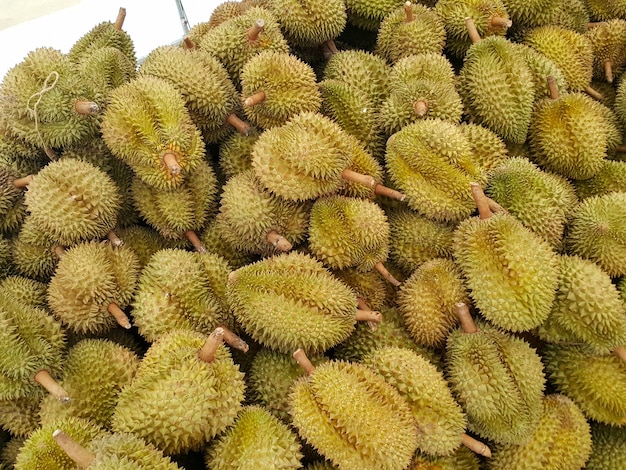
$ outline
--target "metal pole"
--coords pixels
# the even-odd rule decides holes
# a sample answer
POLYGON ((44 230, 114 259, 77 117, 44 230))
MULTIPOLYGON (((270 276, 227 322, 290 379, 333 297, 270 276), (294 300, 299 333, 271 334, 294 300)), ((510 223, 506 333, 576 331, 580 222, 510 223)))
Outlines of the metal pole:
POLYGON ((182 0, 176 0, 176 4, 178 9, 180 19, 183 30, 184 36, 185 36, 189 33, 190 29, 189 21, 188 21, 184 8, 182 4, 182 0))

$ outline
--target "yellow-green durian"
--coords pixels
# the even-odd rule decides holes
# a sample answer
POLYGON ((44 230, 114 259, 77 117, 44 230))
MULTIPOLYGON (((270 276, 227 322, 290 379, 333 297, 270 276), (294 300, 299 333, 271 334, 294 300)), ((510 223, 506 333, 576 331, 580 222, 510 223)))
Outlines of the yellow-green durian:
POLYGON ((379 30, 380 25, 387 15, 394 11, 397 7, 401 6, 404 2, 400 0, 378 0, 374 1, 360 0, 346 0, 346 5, 348 22, 363 29, 370 31, 375 31, 379 30))
POLYGON ((5 466, 0 466, 4 470, 13 470, 17 457, 23 446, 26 439, 24 438, 14 437, 6 443, 2 449, 0 456, 0 462, 5 466))
POLYGON ((133 56, 132 60, 117 48, 108 46, 108 47, 97 48, 81 58, 77 65, 78 70, 83 77, 88 80, 98 93, 107 96, 111 91, 134 78, 136 74, 136 62, 133 56))
POLYGON ((495 446, 492 458, 488 461, 488 469, 493 470, 537 470, 559 468, 566 469, 583 468, 591 452, 591 437, 590 428, 585 417, 573 401, 564 395, 552 394, 544 397, 542 415, 531 437, 527 442, 517 445, 500 444, 495 446))
POLYGON ((333 270, 333 275, 346 284, 354 290, 358 298, 362 300, 371 310, 378 310, 383 307, 387 296, 387 286, 385 281, 377 271, 362 271, 357 268, 344 268, 346 269, 333 270))
POLYGON ((39 225, 32 222, 31 218, 27 217, 23 224, 17 237, 14 237, 11 244, 11 249, 8 253, 12 254, 13 265, 16 273, 28 277, 44 282, 48 282, 54 273, 59 260, 59 255, 55 253, 55 249, 61 250, 60 245, 41 232, 39 225))
POLYGON ((593 49, 594 64, 593 74, 595 78, 603 79, 611 83, 622 74, 626 65, 626 21, 622 19, 616 18, 590 28, 586 35, 591 42, 593 49))
POLYGON ((535 17, 550 8, 552 1, 550 0, 502 0, 514 24, 520 23, 521 24, 530 21, 535 17))
POLYGON ((147 443, 142 439, 128 433, 117 433, 99 436, 95 438, 84 447, 96 456, 88 468, 95 470, 149 470, 153 469, 164 470, 177 470, 181 468, 152 445, 147 443))
POLYGON ((42 388, 39 390, 34 390, 26 396, 18 399, 0 400, 0 425, 3 429, 8 431, 14 436, 25 438, 29 436, 41 426, 39 412, 42 401, 47 392, 42 388))
POLYGON ((0 236, 0 280, 6 277, 11 274, 12 268, 12 245, 10 240, 3 238, 5 237, 0 236))
POLYGON ((135 253, 141 270, 148 263, 153 254, 162 249, 169 248, 168 241, 161 236, 153 229, 140 225, 131 225, 121 229, 116 230, 117 234, 127 248, 129 248, 135 253))
POLYGON ((166 80, 146 75, 137 78, 115 89, 110 95, 110 101, 101 123, 102 136, 113 154, 127 163, 144 183, 162 190, 181 186, 185 180, 201 163, 205 154, 204 144, 200 132, 193 122, 185 106, 184 100, 176 87, 166 80))
POLYGON ((19 185, 19 176, 9 167, 0 164, 0 233, 10 234, 18 231, 27 214, 26 207, 24 201, 24 189, 15 186, 14 181, 18 180, 19 185))
POLYGON ((45 283, 22 276, 14 275, 10 275, 0 282, 0 297, 7 298, 19 303, 34 307, 46 309, 47 307, 46 294, 48 286, 45 283))
POLYGON ((204 231, 200 235, 200 239, 207 251, 218 255, 225 259, 234 270, 252 262, 256 259, 256 256, 242 251, 235 248, 222 237, 221 232, 216 219, 213 219, 206 227, 204 231))
POLYGON ((506 39, 498 36, 489 36, 474 45, 468 50, 459 76, 458 89, 463 101, 464 108, 471 121, 489 128, 507 141, 521 144, 525 141, 530 123, 535 93, 532 74, 519 49, 506 39))
POLYGON ((585 467, 586 470, 614 470, 626 467, 626 428, 622 427, 609 426, 595 423, 591 423, 592 447, 592 451, 585 467))
POLYGON ((609 2, 602 0, 584 0, 593 21, 604 21, 616 18, 626 18, 626 2, 623 0, 616 0, 609 2))
POLYGON ((133 42, 129 34, 122 30, 120 24, 106 21, 98 24, 76 41, 71 48, 68 55, 71 61, 77 63, 86 58, 97 54, 99 49, 110 47, 120 50, 128 59, 131 63, 134 70, 136 67, 136 56, 133 42))
POLYGON ((479 460, 475 453, 466 447, 459 447, 454 453, 448 456, 434 456, 427 454, 418 451, 414 457, 412 462, 407 470, 480 470, 479 460))
POLYGON ((253 133, 247 136, 240 133, 235 133, 220 143, 219 152, 219 167, 225 178, 228 179, 236 175, 252 168, 252 153, 254 145, 258 138, 258 133, 253 133))
POLYGON ((573 186, 564 178, 551 173, 544 172, 526 158, 514 157, 497 166, 490 174, 489 182, 486 191, 487 195, 500 205, 525 226, 540 236, 556 249, 560 248, 565 226, 569 216, 578 203, 578 199, 573 186))
POLYGON ((293 431, 264 408, 257 406, 247 406, 242 410, 233 426, 210 445, 205 454, 205 460, 208 468, 216 470, 233 470, 256 467, 271 470, 283 469, 287 470, 301 468, 301 458, 300 445, 293 431))
POLYGON ((507 160, 509 156, 507 147, 503 140, 494 132, 480 125, 469 123, 462 123, 460 129, 469 142, 474 158, 478 165, 488 172, 490 172, 497 166, 507 160))
POLYGON ((456 124, 437 119, 428 119, 411 124, 391 136, 387 143, 386 168, 393 184, 406 195, 406 203, 414 210, 434 220, 456 222, 469 216, 475 208, 470 189, 470 182, 484 180, 485 176, 482 170, 474 160, 469 142, 456 124))
POLYGON ((580 203, 572 212, 565 244, 570 253, 595 262, 612 277, 626 275, 626 193, 617 192, 599 196, 589 197, 580 203))
POLYGON ((335 361, 320 364, 307 379, 302 378, 294 385, 290 397, 291 413, 294 425, 300 435, 322 455, 341 469, 352 470, 371 468, 383 470, 400 470, 407 467, 417 446, 417 427, 408 403, 400 394, 379 375, 364 365, 335 361))
MULTIPOLYGON (((356 181, 345 180, 342 185, 337 194, 348 197, 367 199, 374 199, 377 194, 376 189, 378 182, 385 180, 385 176, 383 167, 377 158, 373 156, 363 143, 357 138, 349 134, 343 134, 343 143, 348 147, 352 157, 351 163, 347 169, 358 173, 362 175, 368 175, 374 179, 376 183, 374 189, 371 184, 366 184, 356 181)), ((378 158, 382 158, 381 153, 378 158)))
POLYGON ((573 183, 576 189, 576 193, 581 200, 594 196, 602 196, 609 193, 616 192, 626 192, 626 162, 622 161, 604 160, 600 170, 591 179, 574 181, 573 183))
POLYGON ((547 85, 547 81, 548 77, 553 77, 557 85, 557 89, 562 92, 566 92, 570 89, 563 73, 557 64, 552 60, 540 52, 525 44, 516 44, 516 46, 523 57, 531 73, 535 90, 535 102, 550 95, 547 85))

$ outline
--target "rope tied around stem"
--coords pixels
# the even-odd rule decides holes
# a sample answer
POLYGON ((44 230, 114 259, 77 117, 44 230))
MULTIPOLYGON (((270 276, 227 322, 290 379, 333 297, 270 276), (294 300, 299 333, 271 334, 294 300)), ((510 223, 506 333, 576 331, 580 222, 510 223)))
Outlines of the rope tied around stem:
POLYGON ((59 79, 59 73, 56 71, 52 71, 46 78, 44 82, 41 90, 37 92, 30 96, 27 102, 26 107, 27 112, 34 118, 35 124, 35 130, 40 139, 43 146, 49 157, 48 147, 45 143, 39 129, 39 119, 38 115, 37 108, 42 99, 44 94, 53 89, 54 89, 59 79), (37 96, 37 100, 32 108, 30 106, 31 100, 37 96), (48 84, 49 80, 54 76, 54 81, 50 84, 48 84))

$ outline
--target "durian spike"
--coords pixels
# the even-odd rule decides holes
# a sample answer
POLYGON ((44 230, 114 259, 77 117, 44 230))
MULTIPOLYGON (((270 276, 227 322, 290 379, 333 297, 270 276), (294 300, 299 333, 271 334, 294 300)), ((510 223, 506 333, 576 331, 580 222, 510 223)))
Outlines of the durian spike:
MULTIPOLYGON (((376 311, 373 311, 361 297, 357 297, 357 316, 359 315, 359 311, 364 311, 380 313, 376 311)), ((382 320, 382 313, 380 319, 376 321, 375 320, 367 321, 368 325, 373 332, 377 330, 379 322, 382 320)), ((357 319, 358 322, 362 320, 357 319)))
POLYGON ((559 93, 558 86, 556 80, 553 76, 548 76, 547 79, 548 92, 549 92, 550 99, 555 100, 559 99, 559 93))
POLYGON ((190 50, 195 48, 196 46, 194 42, 188 37, 185 37, 183 40, 183 48, 187 50, 190 50))
POLYGON ((428 103, 423 100, 420 100, 413 102, 413 106, 415 114, 418 116, 422 117, 426 115, 428 111, 428 103))
POLYGON ((98 114, 100 110, 99 105, 95 102, 83 100, 77 100, 74 104, 74 108, 75 112, 81 115, 91 115, 98 114))
POLYGON ((121 240, 118 236, 115 231, 111 230, 107 235, 107 238, 112 245, 112 246, 117 247, 123 246, 124 244, 123 240, 121 240))
POLYGON ((42 369, 35 374, 33 380, 38 383, 46 389, 49 393, 60 401, 67 404, 71 399, 68 394, 58 382, 50 375, 49 371, 42 369))
POLYGON ((315 371, 315 367, 312 363, 308 358, 305 353, 302 349, 299 349, 294 352, 292 356, 296 361, 305 371, 307 375, 311 375, 315 371))
POLYGON ((170 152, 163 154, 162 160, 165 165, 169 171, 172 175, 176 175, 180 174, 181 170, 176 155, 170 152))
POLYGON ((490 27, 494 27, 509 28, 512 26, 512 21, 502 17, 494 16, 489 19, 489 23, 490 27))
POLYGON ((474 21, 471 17, 466 17, 465 20, 466 29, 467 29, 469 36, 473 44, 475 44, 481 41, 481 39, 480 34, 479 34, 474 21))
POLYGON ((461 443, 468 448, 474 452, 485 457, 490 458, 492 456, 490 448, 485 444, 477 440, 466 434, 462 435, 461 443))
POLYGON ((470 183, 472 194, 473 197, 479 212, 479 219, 485 219, 490 218, 493 214, 488 201, 479 183, 470 183))
POLYGON ((604 62, 605 74, 608 83, 613 83, 614 78, 613 73, 613 65, 610 59, 604 62))
POLYGON ((197 252, 200 253, 206 253, 207 249, 206 248, 197 235, 194 230, 189 230, 184 233, 184 235, 189 241, 197 252))
POLYGON ((126 329, 130 329, 132 325, 131 324, 129 319, 125 313, 119 306, 119 305, 113 302, 108 305, 107 310, 115 319, 119 325, 126 329))
POLYGON ((224 338, 224 328, 218 327, 210 334, 205 343, 199 351, 198 354, 199 359, 205 362, 210 363, 215 359, 216 352, 220 345, 223 344, 224 338))
POLYGON ((63 450, 80 468, 84 469, 88 468, 96 457, 96 455, 83 447, 75 441, 68 435, 60 429, 56 429, 53 434, 53 438, 56 442, 63 450))
POLYGON ((613 350, 613 354, 617 356, 622 362, 626 364, 626 348, 625 346, 621 346, 619 347, 618 347, 613 350))
POLYGON ((285 238, 276 231, 273 230, 268 233, 266 238, 268 242, 274 246, 277 250, 284 252, 289 252, 292 248, 292 244, 285 238))
POLYGON ((236 114, 232 113, 226 118, 226 122, 232 126, 240 133, 246 136, 249 136, 251 132, 251 126, 247 123, 239 118, 236 114))
POLYGON ((394 190, 376 182, 376 181, 372 176, 361 174, 346 168, 341 172, 341 178, 347 181, 358 183, 367 186, 372 187, 375 194, 389 197, 403 202, 406 196, 398 191, 394 190))
POLYGON ((460 321, 463 331, 468 334, 473 334, 479 332, 472 317, 468 307, 465 303, 461 302, 456 304, 457 315, 460 321))
POLYGON ((264 91, 260 91, 248 97, 244 100, 244 105, 247 106, 254 106, 261 103, 266 100, 266 95, 264 91))
POLYGON ((15 179, 14 178, 13 183, 14 187, 19 188, 24 188, 28 186, 32 181, 35 175, 31 174, 21 178, 15 179))
POLYGON ((592 86, 587 86, 584 91, 593 98, 597 100, 597 101, 601 101, 605 98, 604 97, 601 93, 591 87, 592 86))
POLYGON ((264 29, 264 23, 265 23, 263 19, 257 19, 253 25, 247 31, 247 33, 248 41, 252 43, 257 41, 259 37, 259 35, 264 29))
POLYGON ((233 332, 224 325, 219 326, 224 331, 223 338, 228 345, 245 353, 249 351, 249 346, 246 342, 233 332))
POLYGON ((405 22, 408 23, 414 21, 413 11, 413 7, 412 2, 408 1, 404 3, 404 8, 406 15, 405 22))
POLYGON ((401 284, 385 267, 383 263, 380 261, 374 265, 374 269, 379 272, 382 276, 384 278, 389 282, 396 287, 399 287, 401 284))
POLYGON ((62 258, 65 253, 65 247, 64 247, 60 245, 56 245, 53 250, 56 256, 60 259, 62 258))
POLYGON ((114 24, 114 28, 121 31, 125 20, 126 14, 126 10, 124 7, 120 7, 118 14, 118 15, 114 24))

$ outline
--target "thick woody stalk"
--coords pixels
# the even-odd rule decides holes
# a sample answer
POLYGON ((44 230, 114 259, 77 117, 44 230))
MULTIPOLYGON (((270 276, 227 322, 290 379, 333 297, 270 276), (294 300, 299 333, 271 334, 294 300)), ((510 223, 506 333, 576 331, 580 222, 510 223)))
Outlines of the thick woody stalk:
POLYGON ((53 434, 53 438, 56 442, 63 450, 80 468, 84 469, 88 468, 97 456, 83 447, 75 441, 68 435, 60 429, 56 429, 53 434))

